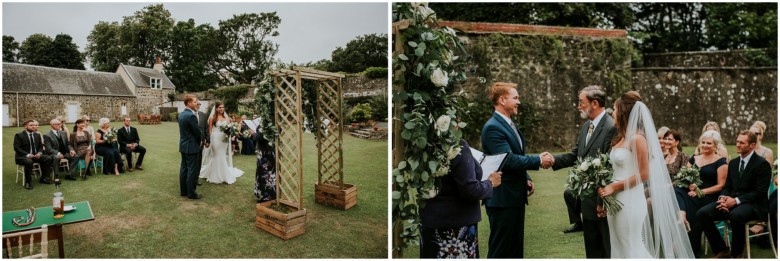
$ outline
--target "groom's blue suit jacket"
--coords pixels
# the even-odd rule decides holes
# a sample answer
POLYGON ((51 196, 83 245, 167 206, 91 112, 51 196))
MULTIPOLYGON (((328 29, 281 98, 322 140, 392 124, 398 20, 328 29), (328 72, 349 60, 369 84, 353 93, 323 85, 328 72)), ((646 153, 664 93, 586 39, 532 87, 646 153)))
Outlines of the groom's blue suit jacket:
POLYGON ((178 116, 179 129, 180 133, 179 152, 189 154, 200 153, 200 144, 202 140, 201 131, 198 126, 198 120, 194 113, 188 109, 184 109, 178 116))
MULTIPOLYGON (((496 111, 492 116, 483 127, 482 131, 481 140, 484 153, 490 155, 510 152, 502 168, 502 184, 493 189, 493 197, 485 200, 486 207, 519 207, 527 203, 527 181, 531 179, 526 170, 538 170, 542 160, 536 155, 525 155, 525 148, 526 142, 521 132, 518 128, 518 133, 522 141, 523 147, 521 147, 514 132, 507 122, 496 111)), ((483 173, 483 175, 488 175, 491 173, 483 173)))

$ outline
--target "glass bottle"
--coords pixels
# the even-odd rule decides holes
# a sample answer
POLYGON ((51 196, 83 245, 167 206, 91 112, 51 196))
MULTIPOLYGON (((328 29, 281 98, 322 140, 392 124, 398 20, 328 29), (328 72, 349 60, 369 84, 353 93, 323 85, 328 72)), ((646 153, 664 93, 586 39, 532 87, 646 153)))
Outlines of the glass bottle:
POLYGON ((54 193, 53 204, 53 208, 54 218, 57 219, 64 217, 64 197, 63 197, 61 192, 56 192, 54 193))

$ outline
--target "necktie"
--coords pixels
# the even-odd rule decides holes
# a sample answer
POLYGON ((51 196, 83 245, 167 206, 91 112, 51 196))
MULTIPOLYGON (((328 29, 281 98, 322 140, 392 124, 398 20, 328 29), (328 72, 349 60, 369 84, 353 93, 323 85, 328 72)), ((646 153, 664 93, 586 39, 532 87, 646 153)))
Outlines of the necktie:
POLYGON ((130 131, 130 128, 128 127, 126 127, 126 130, 128 134, 129 137, 131 133, 130 131))
POLYGON ((34 141, 33 136, 33 134, 31 133, 29 133, 30 144, 31 150, 30 148, 31 154, 36 154, 35 149, 34 141))
POLYGON ((523 146, 522 141, 520 137, 519 132, 515 126, 515 124, 511 122, 510 121, 510 125, 515 134, 521 149, 522 150, 523 150, 523 146))
POLYGON ((588 132, 586 138, 586 145, 588 144, 591 137, 592 133, 594 129, 594 126, 592 122, 589 125, 588 132))
POLYGON ((739 174, 740 178, 741 176, 742 175, 744 171, 745 165, 744 159, 740 161, 739 174))

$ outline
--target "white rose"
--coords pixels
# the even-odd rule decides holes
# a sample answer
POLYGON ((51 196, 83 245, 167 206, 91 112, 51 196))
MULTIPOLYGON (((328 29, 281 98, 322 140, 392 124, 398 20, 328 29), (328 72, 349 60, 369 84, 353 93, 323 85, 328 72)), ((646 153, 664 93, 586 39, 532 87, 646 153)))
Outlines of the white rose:
POLYGON ((448 76, 447 72, 442 71, 441 68, 438 68, 431 74, 430 79, 434 84, 435 85, 439 87, 446 87, 448 83, 448 76))
POLYGON ((418 13, 426 19, 435 17, 435 12, 430 8, 429 7, 420 5, 417 9, 418 13))
POLYGON ((450 148, 447 155, 447 160, 451 160, 455 157, 460 154, 461 149, 459 146, 455 145, 450 148))
POLYGON ((446 115, 441 115, 437 120, 435 126, 435 128, 439 134, 443 133, 449 130, 449 126, 451 121, 450 117, 446 115))
POLYGON ((592 163, 595 166, 600 166, 601 164, 601 162, 599 158, 597 158, 593 160, 592 163))
POLYGON ((583 161, 579 167, 580 170, 583 171, 587 171, 590 166, 590 163, 586 161, 584 161, 584 163, 583 161))
POLYGON ((438 191, 434 188, 430 188, 432 189, 422 189, 421 194, 422 192, 422 198, 425 199, 431 199, 435 197, 438 193, 438 191))
POLYGON ((428 4, 427 2, 414 2, 410 4, 415 8, 422 6, 426 6, 427 8, 428 4))

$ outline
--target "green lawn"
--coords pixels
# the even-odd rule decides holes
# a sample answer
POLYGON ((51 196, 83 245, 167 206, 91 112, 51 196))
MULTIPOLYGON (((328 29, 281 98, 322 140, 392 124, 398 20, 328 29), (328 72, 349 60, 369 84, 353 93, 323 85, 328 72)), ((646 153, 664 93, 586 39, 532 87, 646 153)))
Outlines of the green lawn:
MULTIPOLYGON (((180 155, 178 151, 178 127, 176 123, 164 122, 160 125, 133 125, 139 129, 142 144, 148 150, 144 163, 144 170, 118 176, 106 176, 99 174, 84 181, 63 180, 62 190, 66 202, 89 201, 96 217, 94 221, 64 226, 65 253, 68 258, 387 258, 387 245, 388 188, 387 179, 387 141, 365 141, 344 134, 344 182, 358 186, 358 204, 347 212, 314 203, 314 184, 317 179, 317 153, 313 137, 310 133, 303 136, 304 152, 304 207, 309 210, 305 235, 285 241, 255 227, 255 199, 253 195, 255 167, 255 157, 250 155, 236 155, 233 164, 246 172, 235 184, 205 184, 196 190, 205 196, 200 200, 190 200, 179 197, 179 177, 180 155)), ((50 205, 56 187, 33 182, 34 190, 25 190, 20 183, 14 183, 15 173, 13 137, 22 128, 3 128, 3 211, 50 205)), ((56 244, 50 244, 50 255, 56 255, 56 244)), ((41 124, 40 132, 49 132, 50 126, 41 124)), ((119 127, 122 123, 114 122, 112 126, 119 127)))
MULTIPOLYGON (((565 234, 561 231, 570 226, 566 207, 562 196, 568 169, 562 169, 557 171, 547 170, 533 171, 529 172, 536 184, 536 193, 529 198, 529 204, 526 209, 525 232, 525 258, 585 258, 584 240, 581 232, 565 234)), ((482 220, 479 224, 479 245, 481 258, 486 258, 488 249, 489 225, 483 207, 482 220)), ((763 249, 754 244, 751 246, 752 258, 770 258, 774 256, 769 248, 763 249)), ((404 258, 419 258, 419 248, 412 247, 405 251, 404 258)), ((726 146, 732 158, 737 156, 735 146, 726 146)), ((683 151, 690 156, 695 147, 684 147, 683 151)), ((764 144, 777 154, 777 144, 764 144)))

